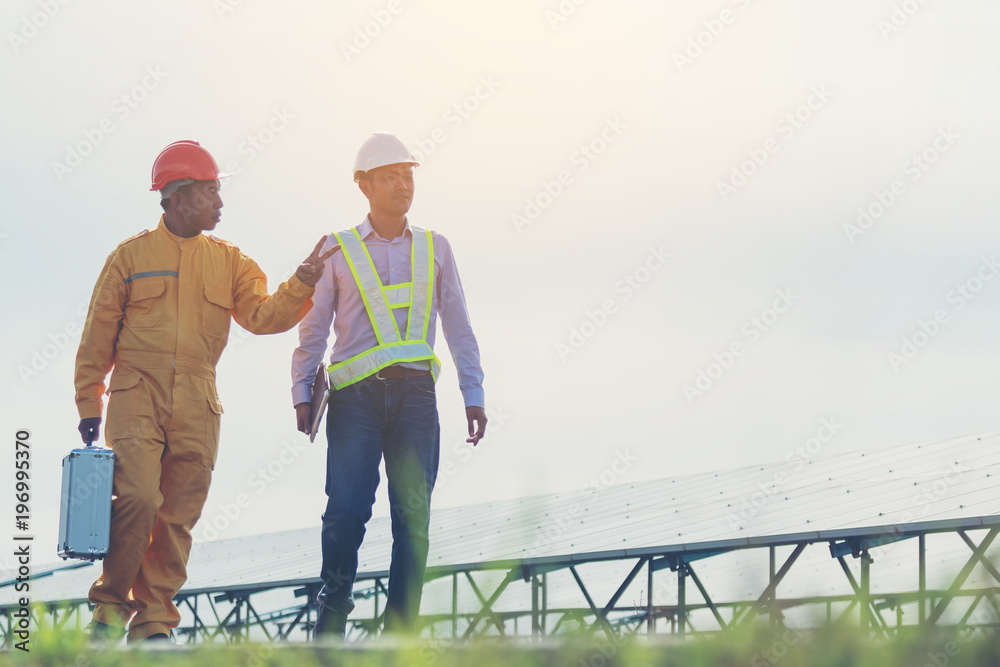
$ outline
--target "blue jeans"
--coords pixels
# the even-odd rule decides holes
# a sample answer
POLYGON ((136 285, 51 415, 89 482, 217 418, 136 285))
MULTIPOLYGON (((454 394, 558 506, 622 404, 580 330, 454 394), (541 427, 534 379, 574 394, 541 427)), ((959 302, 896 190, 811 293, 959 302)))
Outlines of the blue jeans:
POLYGON ((358 554, 372 510, 379 481, 379 464, 384 455, 390 504, 392 544, 385 623, 387 630, 413 631, 418 616, 428 549, 428 536, 431 494, 438 470, 440 433, 433 379, 429 376, 384 380, 371 376, 348 387, 330 392, 327 420, 328 448, 326 486, 328 501, 322 521, 323 588, 318 599, 320 604, 335 612, 350 613, 354 607, 352 592, 358 568, 358 554))

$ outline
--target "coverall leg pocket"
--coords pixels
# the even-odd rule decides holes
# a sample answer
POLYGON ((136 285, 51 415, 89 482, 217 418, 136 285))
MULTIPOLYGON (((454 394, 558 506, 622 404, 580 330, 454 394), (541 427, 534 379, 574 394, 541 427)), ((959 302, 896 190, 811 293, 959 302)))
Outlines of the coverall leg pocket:
POLYGON ((206 427, 205 446, 205 460, 204 465, 213 471, 217 460, 219 443, 221 430, 221 416, 223 413, 222 405, 217 396, 207 396, 207 404, 208 408, 205 421, 206 427))
POLYGON ((110 396, 108 404, 105 431, 106 440, 109 444, 115 441, 136 436, 140 405, 146 390, 140 374, 132 372, 115 372, 110 380, 108 392, 110 396))

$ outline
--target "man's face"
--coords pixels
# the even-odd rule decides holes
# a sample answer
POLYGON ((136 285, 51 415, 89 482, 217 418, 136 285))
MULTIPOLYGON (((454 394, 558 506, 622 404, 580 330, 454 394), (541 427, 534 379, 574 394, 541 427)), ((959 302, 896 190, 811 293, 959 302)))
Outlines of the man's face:
POLYGON ((407 164, 393 164, 371 170, 369 174, 370 180, 361 180, 361 189, 369 200, 373 211, 391 215, 405 215, 411 206, 414 192, 413 165, 407 164))
POLYGON ((220 221, 223 204, 220 193, 218 181, 197 181, 189 186, 179 189, 172 200, 171 206, 176 205, 183 219, 188 231, 195 234, 205 231, 212 231, 220 221))

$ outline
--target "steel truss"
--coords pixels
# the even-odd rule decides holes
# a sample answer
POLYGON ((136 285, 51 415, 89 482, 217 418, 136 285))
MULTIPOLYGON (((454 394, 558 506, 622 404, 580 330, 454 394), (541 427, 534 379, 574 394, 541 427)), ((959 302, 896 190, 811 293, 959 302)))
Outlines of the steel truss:
MULTIPOLYGON (((422 634, 435 638, 465 639, 488 636, 548 636, 576 628, 613 638, 636 633, 668 633, 680 636, 728 631, 760 621, 784 630, 786 613, 795 608, 820 607, 827 622, 855 625, 877 637, 887 637, 905 626, 947 625, 994 631, 1000 627, 1000 572, 985 555, 1000 532, 1000 516, 995 516, 735 540, 434 567, 427 570, 427 584, 451 583, 451 611, 421 616, 422 634), (714 557, 746 550, 766 550, 768 561, 767 582, 760 594, 750 599, 720 600, 713 597, 695 569, 714 557), (839 596, 780 597, 778 588, 806 550, 824 549, 838 563, 851 592, 839 596), (871 575, 879 573, 873 553, 887 544, 914 539, 918 578, 907 591, 873 592, 871 575), (951 535, 969 548, 967 560, 946 589, 927 588, 927 536, 951 535), (600 563, 629 568, 615 592, 599 605, 582 573, 585 567, 600 563), (560 575, 579 590, 578 606, 549 607, 550 578, 560 575), (669 570, 677 580, 669 600, 657 598, 654 575, 669 570), (623 596, 645 573, 644 605, 623 603, 623 596), (988 586, 966 586, 977 564, 987 574, 988 586), (687 588, 693 584, 700 600, 692 599, 687 588), (972 622, 977 610, 987 620, 972 622)), ((181 592, 174 601, 194 620, 175 631, 180 642, 292 641, 311 638, 315 617, 315 597, 322 583, 317 578, 181 592), (303 602, 260 614, 251 599, 278 591, 291 592, 303 602)), ((388 571, 359 573, 354 594, 356 601, 367 601, 373 613, 367 618, 351 618, 349 640, 378 635, 382 626, 388 571)), ((34 609, 34 619, 59 628, 80 627, 89 621, 86 599, 47 603, 34 609)), ((13 646, 17 606, 2 607, 4 648, 13 646)))

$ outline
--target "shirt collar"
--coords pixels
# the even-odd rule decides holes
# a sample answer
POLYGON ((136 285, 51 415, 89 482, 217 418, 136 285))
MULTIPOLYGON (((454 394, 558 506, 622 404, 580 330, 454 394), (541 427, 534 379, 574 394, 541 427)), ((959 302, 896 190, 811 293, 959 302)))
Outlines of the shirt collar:
POLYGON ((165 224, 165 215, 161 215, 157 229, 157 231, 162 233, 175 244, 180 245, 184 245, 198 242, 205 236, 200 233, 192 237, 181 237, 176 235, 169 230, 165 224))
POLYGON ((412 233, 408 217, 406 220, 403 233, 402 235, 390 241, 380 236, 373 228, 367 214, 362 223, 357 228, 362 240, 367 239, 371 234, 376 239, 384 242, 391 243, 400 241, 408 237, 412 237, 412 233))

